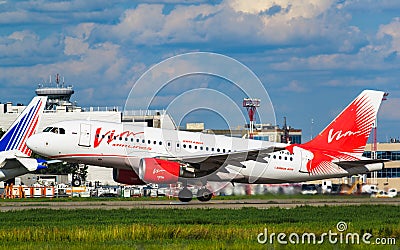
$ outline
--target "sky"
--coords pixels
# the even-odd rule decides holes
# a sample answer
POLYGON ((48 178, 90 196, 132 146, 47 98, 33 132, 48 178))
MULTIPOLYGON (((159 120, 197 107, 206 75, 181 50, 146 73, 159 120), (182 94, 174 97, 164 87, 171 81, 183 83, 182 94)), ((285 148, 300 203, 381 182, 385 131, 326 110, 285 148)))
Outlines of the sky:
MULTIPOLYGON (((321 130, 364 89, 378 89, 389 93, 388 99, 382 103, 378 118, 378 139, 383 142, 393 138, 400 138, 400 84, 400 2, 389 0, 222 0, 216 1, 154 0, 134 1, 130 0, 14 1, 1 0, 0 5, 0 87, 1 91, 0 102, 29 103, 38 84, 49 82, 49 75, 62 74, 67 85, 72 84, 75 90, 73 98, 81 107, 98 106, 124 106, 135 84, 145 72, 166 59, 182 54, 196 52, 208 52, 223 55, 241 63, 256 75, 269 95, 261 98, 260 109, 269 110, 267 106, 273 104, 275 122, 261 114, 257 118, 263 122, 275 123, 281 126, 286 116, 289 125, 303 130, 303 141, 307 141, 321 130)), ((233 127, 245 123, 244 109, 240 105, 245 94, 226 79, 212 75, 191 75, 166 83, 152 103, 151 108, 164 109, 190 105, 191 110, 182 110, 183 114, 176 116, 177 123, 204 121, 207 128, 218 128, 233 127), (171 105, 177 97, 181 96, 179 105, 171 105), (199 109, 193 108, 198 101, 199 109), (223 111, 215 110, 216 105, 223 111), (211 92, 220 94, 215 97, 211 92)), ((186 64, 179 64, 173 70, 185 68, 186 64)), ((154 95, 143 90, 142 95, 154 95)))

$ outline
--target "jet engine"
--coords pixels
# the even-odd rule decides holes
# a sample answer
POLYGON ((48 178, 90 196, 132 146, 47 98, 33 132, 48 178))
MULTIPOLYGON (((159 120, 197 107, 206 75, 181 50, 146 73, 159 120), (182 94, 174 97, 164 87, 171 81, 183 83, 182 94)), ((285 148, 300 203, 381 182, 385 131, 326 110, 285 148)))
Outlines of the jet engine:
POLYGON ((114 181, 118 182, 118 183, 130 185, 145 185, 146 183, 142 181, 136 173, 135 171, 126 169, 121 169, 113 168, 113 177, 114 181))
POLYGON ((179 162, 165 160, 153 158, 144 158, 140 160, 139 173, 139 177, 144 181, 148 183, 161 184, 169 184, 176 183, 180 177, 193 178, 195 177, 194 169, 190 167, 179 162))

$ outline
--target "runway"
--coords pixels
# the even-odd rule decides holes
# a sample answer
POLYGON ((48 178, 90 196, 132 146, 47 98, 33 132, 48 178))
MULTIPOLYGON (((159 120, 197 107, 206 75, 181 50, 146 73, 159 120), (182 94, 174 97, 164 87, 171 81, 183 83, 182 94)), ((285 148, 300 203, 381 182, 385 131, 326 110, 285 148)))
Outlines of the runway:
POLYGON ((261 209, 266 209, 274 207, 285 208, 291 208, 299 206, 337 206, 360 205, 400 205, 400 198, 387 198, 383 199, 361 198, 347 198, 343 199, 339 198, 331 199, 274 199, 270 200, 256 199, 228 200, 212 200, 208 202, 202 202, 195 200, 188 203, 183 203, 177 200, 141 200, 138 198, 137 200, 121 201, 98 200, 90 201, 48 201, 43 202, 27 201, 8 201, 0 202, 0 211, 9 211, 35 209, 105 209, 109 210, 114 209, 139 209, 141 208, 154 209, 237 209, 251 207, 261 209))

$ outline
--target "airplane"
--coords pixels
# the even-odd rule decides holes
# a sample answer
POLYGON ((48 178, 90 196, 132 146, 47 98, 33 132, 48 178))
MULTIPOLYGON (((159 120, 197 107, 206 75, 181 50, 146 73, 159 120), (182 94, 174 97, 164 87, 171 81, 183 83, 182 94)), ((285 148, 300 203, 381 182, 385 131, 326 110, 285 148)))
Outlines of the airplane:
POLYGON ((133 124, 92 121, 66 121, 51 125, 28 139, 27 144, 30 149, 39 154, 51 158, 65 161, 113 168, 113 177, 116 182, 131 185, 142 185, 147 183, 162 184, 182 183, 183 187, 178 194, 179 201, 186 202, 192 201, 193 195, 187 185, 201 185, 196 195, 199 201, 209 201, 213 194, 206 186, 208 181, 239 183, 270 184, 297 182, 350 176, 383 169, 385 160, 376 160, 363 157, 363 152, 377 115, 378 110, 385 93, 380 91, 365 90, 357 97, 317 136, 309 142, 302 144, 278 143, 226 136, 139 126, 133 124))
POLYGON ((46 168, 46 160, 30 158, 32 151, 27 147, 26 142, 29 137, 36 132, 46 103, 47 97, 34 97, 30 103, 13 123, 0 140, 0 181, 5 181, 30 172, 46 168))

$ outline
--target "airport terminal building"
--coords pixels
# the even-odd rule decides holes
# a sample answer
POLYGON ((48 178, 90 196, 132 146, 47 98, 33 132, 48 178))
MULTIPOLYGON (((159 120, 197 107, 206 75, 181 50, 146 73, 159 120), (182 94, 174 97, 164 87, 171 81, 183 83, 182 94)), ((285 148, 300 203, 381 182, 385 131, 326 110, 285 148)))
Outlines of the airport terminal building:
MULTIPOLYGON (((395 188, 400 191, 400 142, 396 141, 391 143, 377 143, 377 147, 376 156, 377 159, 387 159, 392 161, 385 163, 385 168, 375 173, 371 173, 367 175, 367 182, 371 184, 377 184, 379 189, 391 188, 395 188)), ((365 148, 364 156, 371 158, 372 156, 372 144, 367 144, 365 148)))

